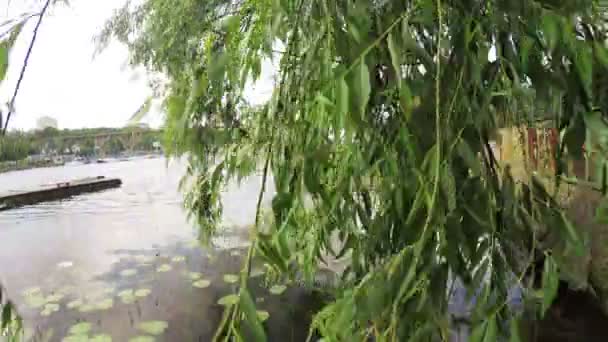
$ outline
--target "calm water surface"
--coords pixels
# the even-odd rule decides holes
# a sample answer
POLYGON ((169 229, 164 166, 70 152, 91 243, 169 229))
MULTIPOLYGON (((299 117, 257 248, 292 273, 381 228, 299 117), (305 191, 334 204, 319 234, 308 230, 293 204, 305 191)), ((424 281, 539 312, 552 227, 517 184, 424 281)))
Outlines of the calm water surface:
MULTIPOLYGON (((197 241, 197 229, 188 220, 182 206, 182 194, 176 189, 184 170, 184 163, 168 162, 163 158, 141 159, 128 161, 38 169, 0 174, 0 193, 37 187, 43 184, 94 176, 119 177, 124 181, 121 188, 78 196, 68 200, 42 204, 0 213, 0 281, 26 321, 28 339, 58 341, 71 334, 69 329, 80 322, 91 323, 83 334, 100 340, 126 341, 146 335, 148 340, 167 341, 209 341, 223 308, 216 303, 219 298, 234 291, 236 287, 224 281, 224 275, 238 272, 247 242, 247 228, 253 221, 260 181, 259 177, 253 177, 238 185, 230 185, 223 196, 225 232, 215 240, 212 248, 201 248, 197 241)), ((270 312, 268 325, 272 341, 303 340, 302 331, 291 331, 292 327, 302 327, 301 315, 308 310, 310 302, 300 290, 292 289, 280 296, 271 295, 264 288, 255 286, 259 308, 270 312)))

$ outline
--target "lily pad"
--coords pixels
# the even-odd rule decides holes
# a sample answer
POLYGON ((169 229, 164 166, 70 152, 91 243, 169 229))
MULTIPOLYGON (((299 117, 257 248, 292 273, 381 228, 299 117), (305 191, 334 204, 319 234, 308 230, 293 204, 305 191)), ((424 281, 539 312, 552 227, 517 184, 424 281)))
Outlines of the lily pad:
POLYGON ((223 280, 228 283, 234 284, 234 283, 238 282, 239 278, 237 275, 231 274, 226 274, 223 276, 223 280))
POLYGON ((125 304, 130 304, 135 302, 136 298, 132 289, 127 289, 118 293, 118 297, 120 297, 122 302, 125 304))
POLYGON ((40 287, 31 287, 22 291, 22 295, 25 297, 29 297, 31 296, 38 295, 42 292, 41 291, 40 287))
POLYGON ((165 321, 147 321, 139 324, 137 328, 142 331, 148 334, 153 335, 159 335, 163 333, 167 328, 169 324, 165 321))
POLYGON ((104 334, 100 334, 93 336, 87 341, 92 342, 112 342, 112 337, 108 335, 104 334))
POLYGON ((136 269, 125 269, 120 272, 120 275, 123 277, 128 277, 133 276, 138 273, 136 269))
POLYGON ((202 277, 202 273, 196 272, 190 272, 189 271, 188 276, 191 280, 196 280, 201 278, 202 277))
POLYGON ((176 263, 183 262, 185 261, 185 257, 180 255, 178 256, 174 256, 171 260, 171 261, 176 263))
POLYGON ((84 304, 79 307, 79 311, 83 313, 85 313, 93 311, 96 309, 95 305, 94 305, 90 303, 85 303, 87 304, 84 304))
POLYGON ((48 316, 55 312, 59 311, 60 306, 58 305, 60 304, 52 303, 47 303, 41 313, 42 316, 48 316))
POLYGON ((262 322, 266 321, 269 317, 270 315, 267 311, 259 310, 257 311, 256 311, 258 319, 262 322))
POLYGON ((127 289, 120 291, 117 295, 118 297, 131 296, 133 295, 133 289, 127 289))
POLYGON ((88 336, 86 334, 84 335, 73 335, 67 336, 62 339, 62 342, 88 342, 89 340, 88 336))
POLYGON ((99 310, 106 310, 112 308, 114 303, 112 298, 107 298, 95 303, 95 308, 99 310))
POLYGON ((38 295, 28 297, 26 298, 26 302, 29 307, 34 308, 39 308, 43 306, 43 305, 47 303, 45 298, 40 294, 36 294, 38 295))
POLYGON ((129 341, 127 342, 154 342, 155 340, 155 338, 150 336, 136 336, 136 337, 129 339, 129 341))
POLYGON ((146 288, 142 288, 135 291, 134 295, 137 297, 144 297, 148 296, 151 292, 151 290, 146 288))
POLYGON ((84 335, 88 334, 91 329, 92 325, 91 323, 87 322, 81 322, 74 325, 70 328, 68 333, 71 335, 84 335))
POLYGON ((168 264, 162 264, 157 268, 157 272, 167 272, 171 270, 172 268, 172 266, 168 264))
POLYGON ((280 295, 286 290, 286 286, 282 285, 273 285, 269 290, 270 293, 276 295, 280 295))
POLYGON ((234 250, 230 252, 230 255, 233 256, 240 256, 240 251, 238 250, 234 250))
POLYGON ((231 294, 223 297, 219 299, 217 303, 224 306, 228 306, 237 304, 239 301, 239 296, 235 294, 231 294))
POLYGON ((210 286, 211 282, 209 280, 203 279, 199 279, 201 280, 194 281, 192 285, 197 288, 206 288, 210 286))
POLYGON ((72 301, 66 304, 66 307, 70 309, 74 309, 83 305, 83 301, 79 299, 72 301))
POLYGON ((46 297, 46 302, 57 302, 64 298, 65 295, 60 293, 55 293, 57 294, 53 294, 46 297))

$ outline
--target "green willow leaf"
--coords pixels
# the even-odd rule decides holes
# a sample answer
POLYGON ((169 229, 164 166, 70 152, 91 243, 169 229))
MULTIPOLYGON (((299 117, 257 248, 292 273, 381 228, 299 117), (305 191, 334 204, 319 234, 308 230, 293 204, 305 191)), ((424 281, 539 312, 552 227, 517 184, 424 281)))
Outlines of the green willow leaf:
POLYGON ((9 65, 9 47, 8 42, 5 41, 0 43, 0 81, 1 83, 4 79, 9 65))
POLYGON ((340 116, 348 113, 349 107, 348 108, 349 98, 349 90, 348 86, 346 82, 342 77, 337 81, 336 92, 336 106, 337 114, 340 116))
POLYGON ((393 66, 398 87, 401 87, 401 59, 402 53, 400 49, 400 45, 396 41, 395 35, 391 32, 388 36, 387 41, 388 39, 388 46, 391 57, 392 66, 393 66))
POLYGON ((264 329, 258 317, 255 305, 249 292, 247 289, 243 288, 240 293, 240 304, 243 311, 245 315, 245 320, 247 324, 251 330, 255 341, 266 341, 267 339, 264 329))
POLYGON ((559 279, 557 267, 552 257, 546 256, 543 268, 542 283, 542 294, 541 313, 544 315, 548 309, 552 304, 557 294, 559 282, 559 279))

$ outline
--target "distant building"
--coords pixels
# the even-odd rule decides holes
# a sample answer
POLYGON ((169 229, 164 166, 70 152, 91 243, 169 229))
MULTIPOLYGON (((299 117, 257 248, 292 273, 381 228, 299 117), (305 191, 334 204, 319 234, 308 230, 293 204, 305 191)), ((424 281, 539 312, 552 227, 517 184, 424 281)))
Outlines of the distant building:
POLYGON ((43 130, 46 128, 51 127, 57 129, 58 125, 57 120, 51 117, 47 116, 43 116, 39 118, 38 119, 36 125, 38 130, 43 130))

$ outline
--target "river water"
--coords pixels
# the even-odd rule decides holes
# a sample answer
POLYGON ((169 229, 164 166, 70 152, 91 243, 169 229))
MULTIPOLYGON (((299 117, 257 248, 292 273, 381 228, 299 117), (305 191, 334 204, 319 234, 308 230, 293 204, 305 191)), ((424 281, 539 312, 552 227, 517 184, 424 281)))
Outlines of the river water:
MULTIPOLYGON (((157 158, 141 158, 128 161, 37 169, 0 174, 0 193, 34 187, 55 182, 100 175, 121 178, 124 184, 120 188, 78 196, 67 200, 36 205, 0 213, 0 281, 25 321, 27 338, 35 340, 60 341, 69 335, 69 339, 78 340, 84 336, 97 337, 97 341, 153 341, 209 341, 222 313, 222 306, 216 303, 221 297, 236 291, 236 287, 224 280, 226 274, 236 274, 241 266, 248 235, 247 228, 253 222, 260 181, 260 177, 252 177, 241 183, 228 186, 223 196, 225 230, 208 248, 199 245, 197 228, 188 221, 177 186, 185 168, 183 163, 157 158)), ((306 330, 301 318, 310 307, 307 295, 298 289, 290 289, 282 295, 272 295, 265 288, 255 285, 258 308, 270 312, 268 323, 270 339, 279 341, 302 340, 306 330)))

